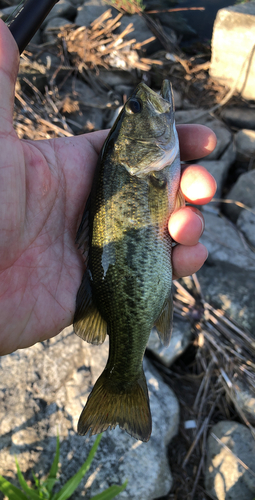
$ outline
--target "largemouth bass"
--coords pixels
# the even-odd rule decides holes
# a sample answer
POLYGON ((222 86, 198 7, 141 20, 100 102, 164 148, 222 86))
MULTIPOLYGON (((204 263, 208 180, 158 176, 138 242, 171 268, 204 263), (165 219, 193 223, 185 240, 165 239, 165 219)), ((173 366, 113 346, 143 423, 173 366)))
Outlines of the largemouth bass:
POLYGON ((180 174, 179 142, 175 126, 173 97, 170 82, 164 80, 160 96, 141 82, 127 101, 104 143, 91 191, 77 235, 77 241, 86 258, 86 269, 77 295, 74 322, 74 332, 88 342, 99 344, 109 335, 109 355, 106 367, 96 382, 79 419, 78 431, 82 436, 91 430, 91 434, 96 434, 118 425, 132 436, 143 441, 149 441, 152 426, 147 385, 142 365, 143 357, 151 329, 155 326, 162 341, 167 346, 170 341, 172 322, 172 289, 171 238, 168 231, 168 219, 182 198, 178 194, 180 174))

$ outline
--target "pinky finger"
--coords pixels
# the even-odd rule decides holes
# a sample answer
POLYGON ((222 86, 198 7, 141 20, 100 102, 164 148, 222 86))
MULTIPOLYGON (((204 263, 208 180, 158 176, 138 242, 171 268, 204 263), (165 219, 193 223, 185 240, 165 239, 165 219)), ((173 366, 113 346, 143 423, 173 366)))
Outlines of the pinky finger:
POLYGON ((173 279, 179 279, 177 278, 188 276, 198 271, 202 266, 208 256, 208 252, 205 246, 200 243, 195 244, 197 245, 190 246, 178 245, 173 248, 172 263, 173 261, 173 279))

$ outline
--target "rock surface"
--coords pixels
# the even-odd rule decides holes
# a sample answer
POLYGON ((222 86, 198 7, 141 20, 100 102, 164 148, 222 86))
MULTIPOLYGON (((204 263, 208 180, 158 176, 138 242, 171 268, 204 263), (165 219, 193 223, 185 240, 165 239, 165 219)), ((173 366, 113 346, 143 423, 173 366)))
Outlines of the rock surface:
MULTIPOLYGON (((78 7, 77 11, 77 15, 75 19, 75 23, 79 26, 86 26, 88 27, 93 21, 104 13, 110 7, 102 0, 90 0, 78 7)), ((112 14, 114 18, 117 11, 114 9, 112 9, 112 14)))
POLYGON ((135 38, 138 43, 142 42, 154 36, 150 29, 148 28, 146 23, 143 17, 135 15, 131 15, 131 16, 124 15, 121 20, 121 26, 118 28, 118 32, 122 33, 131 22, 133 24, 134 30, 129 34, 125 36, 125 40, 130 40, 135 38))
MULTIPOLYGON (((198 162, 198 164, 204 166, 209 173, 215 178, 217 185, 217 189, 214 198, 221 198, 223 189, 229 170, 231 166, 232 162, 229 162, 229 160, 222 160, 210 161, 205 159, 198 162)), ((213 206, 217 206, 214 203, 213 206)))
MULTIPOLYGON (((249 160, 249 158, 255 158, 255 131, 247 129, 242 129, 236 134, 235 139, 237 151, 242 159, 247 160, 249 160)), ((255 112, 254 110, 254 114, 255 116, 255 112)))
MULTIPOLYGON (((69 123, 75 134, 101 129, 103 125, 103 109, 98 108, 96 107, 97 101, 97 96, 90 86, 75 78, 73 79, 69 79, 61 88, 59 93, 61 98, 63 99, 62 109, 63 113, 66 117, 67 122, 69 123), (93 107, 90 106, 91 103, 93 107)), ((106 98, 105 107, 107 100, 107 96, 106 98)))
POLYGON ((222 121, 216 118, 211 117, 208 113, 203 114, 205 110, 198 108, 186 111, 176 111, 176 124, 187 123, 196 123, 208 126, 211 129, 215 132, 217 139, 217 144, 215 150, 206 157, 207 161, 210 160, 215 160, 219 159, 231 143, 231 133, 223 123, 222 121))
POLYGON ((239 216, 237 220, 237 226, 244 235, 248 242, 255 247, 255 213, 253 213, 247 210, 243 210, 239 216))
POLYGON ((63 17, 54 17, 45 25, 43 33, 43 39, 44 43, 54 43, 56 39, 56 36, 53 30, 59 29, 59 28, 63 27, 67 27, 72 23, 63 17))
POLYGON ((51 10, 46 18, 43 23, 42 26, 43 27, 52 19, 58 17, 64 18, 68 20, 73 22, 75 18, 77 11, 76 7, 73 4, 73 0, 72 2, 67 0, 58 0, 58 1, 51 10))
MULTIPOLYGON (((255 170, 253 170, 240 175, 237 181, 227 194, 226 198, 234 200, 242 203, 250 208, 255 207, 255 170)), ((226 204, 224 207, 224 212, 231 220, 235 222, 243 209, 235 204, 226 204)))
MULTIPOLYGON (((51 340, 0 358, 0 466, 1 474, 14 483, 16 467, 15 466, 14 455, 18 458, 22 471, 27 479, 32 479, 31 469, 41 476, 49 471, 55 450, 57 430, 59 432, 61 444, 61 464, 60 487, 73 475, 85 460, 95 438, 77 436, 76 429, 78 418, 93 384, 105 365, 108 349, 106 343, 99 347, 87 344, 72 333, 72 328, 64 330, 58 337, 51 340)), ((127 488, 118 498, 125 500, 150 500, 168 493, 171 486, 171 475, 166 456, 166 445, 177 432, 179 420, 179 409, 177 400, 170 388, 165 384, 150 363, 145 359, 145 372, 149 388, 153 425, 152 437, 148 443, 141 443, 119 429, 105 432, 90 471, 91 475, 86 475, 75 494, 75 499, 88 499, 114 483, 122 484, 125 479, 129 480, 127 488)))
POLYGON ((211 263, 210 257, 206 264, 198 271, 197 275, 206 301, 210 303, 216 308, 220 308, 243 328, 247 329, 251 332, 255 332, 255 296, 254 292, 255 272, 250 270, 246 270, 226 262, 221 262, 211 263))
POLYGON ((251 129, 255 130, 255 116, 254 109, 237 107, 231 107, 227 108, 223 108, 221 112, 221 116, 228 124, 237 128, 243 129, 251 129))
POLYGON ((253 475, 240 464, 236 457, 242 460, 255 474, 255 442, 249 429, 243 425, 232 421, 222 421, 212 427, 207 446, 207 454, 205 480, 206 489, 210 495, 212 495, 219 500, 235 500, 240 499, 253 500, 255 492, 255 479, 253 475), (220 445, 211 434, 215 434, 219 440, 231 450, 228 450, 220 445))
POLYGON ((245 243, 242 239, 238 231, 234 225, 224 217, 219 217, 204 210, 203 213, 205 220, 205 230, 201 238, 201 242, 206 246, 209 252, 209 262, 214 264, 220 262, 231 264, 243 270, 255 270, 255 255, 245 243))
POLYGON ((174 362, 188 347, 190 343, 192 335, 191 330, 190 322, 179 319, 174 318, 173 329, 171 340, 169 346, 164 346, 161 342, 157 333, 155 329, 152 330, 147 346, 147 349, 154 354, 154 356, 160 360, 165 366, 170 367, 174 362))

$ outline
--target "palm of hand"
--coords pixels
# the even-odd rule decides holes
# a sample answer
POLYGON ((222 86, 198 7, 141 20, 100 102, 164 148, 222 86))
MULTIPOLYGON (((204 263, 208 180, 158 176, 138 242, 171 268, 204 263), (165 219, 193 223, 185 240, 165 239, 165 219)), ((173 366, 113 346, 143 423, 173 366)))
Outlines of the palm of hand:
POLYGON ((2 146, 2 186, 10 186, 1 194, 0 205, 0 212, 3 218, 0 224, 0 250, 1 300, 0 331, 6 352, 30 345, 45 338, 49 338, 72 322, 76 293, 82 277, 82 261, 74 244, 77 222, 89 192, 94 168, 97 160, 97 153, 86 137, 33 142, 20 141, 12 129, 1 138, 2 146))

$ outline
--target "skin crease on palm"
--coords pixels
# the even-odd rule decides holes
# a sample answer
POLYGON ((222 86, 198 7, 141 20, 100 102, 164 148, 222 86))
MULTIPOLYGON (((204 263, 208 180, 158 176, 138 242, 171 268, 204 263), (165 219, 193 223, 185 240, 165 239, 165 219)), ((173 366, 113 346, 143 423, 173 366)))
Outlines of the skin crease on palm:
MULTIPOLYGON (((14 87, 18 68, 19 56, 16 44, 4 23, 0 19, 0 140, 1 144, 0 169, 0 356, 56 335, 64 328, 72 323, 77 292, 84 270, 82 258, 74 243, 76 233, 86 200, 90 191, 94 170, 100 150, 108 132, 101 131, 70 138, 61 138, 41 141, 19 140, 12 126, 14 87)), ((203 217, 197 209, 186 207, 173 214, 169 223, 169 231, 178 244, 173 250, 173 266, 175 278, 196 272, 207 258, 207 250, 198 241, 203 229, 203 217)), ((181 181, 181 187, 186 200, 197 205, 209 202, 215 193, 216 183, 209 173, 201 166, 190 166, 185 168, 181 181)), ((214 148, 216 143, 215 135, 207 127, 186 125, 178 127, 182 160, 190 160, 208 155, 214 148)))

